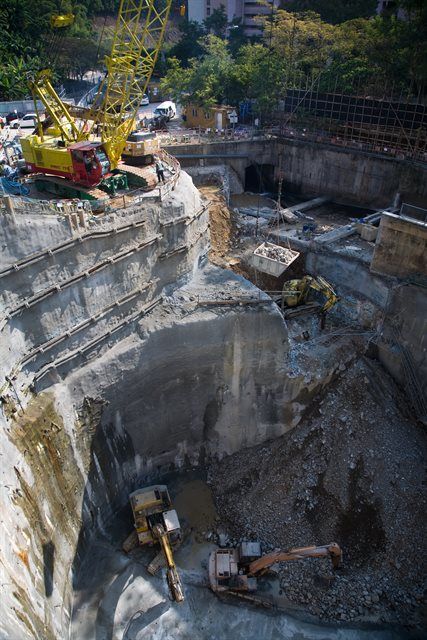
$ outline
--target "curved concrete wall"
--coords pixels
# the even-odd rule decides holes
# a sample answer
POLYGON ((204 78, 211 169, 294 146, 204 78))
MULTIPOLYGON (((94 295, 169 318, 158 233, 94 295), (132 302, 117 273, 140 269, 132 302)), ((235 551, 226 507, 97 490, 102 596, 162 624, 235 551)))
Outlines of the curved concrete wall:
POLYGON ((290 426, 285 414, 289 404, 283 394, 284 365, 287 347, 285 327, 278 312, 240 310, 218 314, 200 311, 183 320, 160 307, 139 323, 137 331, 82 368, 72 372, 47 392, 32 399, 25 412, 7 425, 9 437, 3 451, 10 463, 4 471, 6 482, 12 489, 5 493, 3 506, 8 542, 3 551, 6 573, 5 580, 15 588, 5 590, 2 606, 9 608, 0 624, 9 639, 66 637, 73 594, 73 580, 91 535, 105 528, 112 514, 127 503, 129 492, 148 479, 165 472, 205 462, 208 456, 225 454, 279 435, 290 426))
POLYGON ((169 152, 177 155, 183 167, 198 166, 202 159, 204 166, 217 165, 222 162, 233 168, 243 183, 245 179, 245 169, 251 165, 272 164, 279 170, 279 157, 281 157, 281 170, 284 176, 283 189, 304 194, 327 195, 340 201, 372 207, 387 207, 391 205, 396 193, 401 193, 404 202, 427 206, 426 166, 423 164, 317 142, 279 138, 264 140, 248 140, 187 145, 169 146, 169 152))
POLYGON ((215 268, 199 271, 199 259, 207 252, 207 215, 188 176, 182 175, 170 200, 157 208, 152 203, 96 224, 96 228, 108 231, 126 221, 147 222, 133 234, 126 232, 107 237, 103 246, 92 239, 79 241, 72 250, 43 257, 40 262, 29 260, 17 271, 6 270, 3 302, 10 315, 4 318, 0 330, 2 378, 0 425, 3 431, 1 480, 2 556, 0 636, 13 640, 56 640, 67 637, 73 597, 73 580, 92 535, 107 528, 111 515, 127 503, 129 491, 159 474, 203 463, 211 456, 221 456, 278 436, 295 425, 313 395, 343 366, 337 361, 316 369, 308 379, 295 362, 289 363, 287 331, 280 312, 269 304, 250 307, 199 306, 197 295, 259 294, 258 290, 238 276, 215 268), (97 270, 90 270, 107 256, 105 249, 127 254, 97 270), (134 244, 151 238, 154 233, 163 236, 138 253, 134 244), (133 297, 134 289, 153 282, 150 288, 133 297), (81 274, 82 265, 89 275, 81 274))

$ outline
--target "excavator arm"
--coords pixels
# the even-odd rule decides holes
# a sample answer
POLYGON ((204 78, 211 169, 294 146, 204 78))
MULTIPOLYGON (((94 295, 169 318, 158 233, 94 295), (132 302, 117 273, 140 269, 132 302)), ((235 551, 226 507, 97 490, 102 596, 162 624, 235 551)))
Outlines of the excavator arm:
POLYGON ((170 591, 172 596, 175 601, 180 602, 184 602, 184 595, 181 582, 174 560, 172 551, 167 533, 161 525, 156 525, 152 530, 153 535, 160 543, 167 565, 167 578, 170 591))
POLYGON ((342 551, 338 544, 333 542, 327 545, 319 546, 310 546, 298 548, 293 548, 287 551, 275 551, 255 560, 248 565, 248 576, 258 576, 264 573, 274 564, 280 562, 286 562, 308 558, 315 558, 330 557, 334 569, 338 568, 342 560, 342 551))
POLYGON ((326 312, 340 300, 335 292, 331 284, 320 275, 316 278, 307 275, 300 279, 291 280, 284 283, 282 293, 282 311, 285 306, 292 307, 297 306, 306 302, 310 288, 320 292, 325 296, 326 300, 320 312, 326 312))
POLYGON ((322 293, 326 297, 326 301, 322 308, 322 312, 326 312, 339 301, 339 299, 334 290, 332 286, 321 275, 316 278, 311 278, 309 283, 309 287, 322 293))

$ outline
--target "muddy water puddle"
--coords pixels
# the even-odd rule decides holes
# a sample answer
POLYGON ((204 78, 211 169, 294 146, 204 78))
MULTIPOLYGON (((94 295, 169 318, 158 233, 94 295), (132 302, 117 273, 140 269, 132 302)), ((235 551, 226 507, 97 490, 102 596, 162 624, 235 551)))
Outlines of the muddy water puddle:
POLYGON ((184 484, 175 494, 174 501, 175 507, 180 517, 185 519, 192 528, 200 532, 210 530, 214 525, 217 516, 210 487, 202 479, 194 479, 184 484))
POLYGON ((277 203, 266 194, 258 194, 247 192, 244 193, 232 195, 230 199, 230 206, 238 208, 260 208, 265 207, 275 209, 277 203))

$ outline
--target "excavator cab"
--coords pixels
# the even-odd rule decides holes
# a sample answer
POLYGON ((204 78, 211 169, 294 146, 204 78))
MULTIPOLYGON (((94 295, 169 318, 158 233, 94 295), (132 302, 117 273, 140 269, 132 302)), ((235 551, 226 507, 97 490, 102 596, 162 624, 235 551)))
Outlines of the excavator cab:
POLYGON ((69 148, 71 155, 74 170, 75 182, 87 187, 92 187, 100 183, 105 175, 110 172, 110 164, 106 154, 101 144, 97 143, 83 142, 72 144, 69 148))

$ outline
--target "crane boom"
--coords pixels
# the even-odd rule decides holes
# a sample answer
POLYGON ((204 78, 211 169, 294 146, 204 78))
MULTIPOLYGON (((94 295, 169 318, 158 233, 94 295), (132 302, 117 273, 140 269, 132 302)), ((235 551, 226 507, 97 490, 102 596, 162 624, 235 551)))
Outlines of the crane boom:
MULTIPOLYGON (((71 115, 67 106, 61 99, 54 89, 51 83, 51 72, 46 69, 37 73, 34 80, 30 81, 30 86, 33 96, 37 114, 38 114, 37 103, 37 98, 42 102, 52 121, 60 131, 63 139, 71 143, 79 140, 80 131, 76 125, 74 119, 71 115)), ((39 125, 39 134, 42 139, 43 132, 41 128, 40 117, 38 117, 39 125)))
POLYGON ((100 123, 103 143, 111 164, 112 169, 116 168, 128 136, 132 131, 141 99, 151 77, 162 43, 171 6, 173 0, 164 0, 160 8, 154 0, 121 0, 114 34, 111 55, 106 59, 107 73, 106 80, 102 84, 94 101, 94 109, 90 116, 91 121, 100 123), (99 116, 95 111, 102 105, 99 116))

